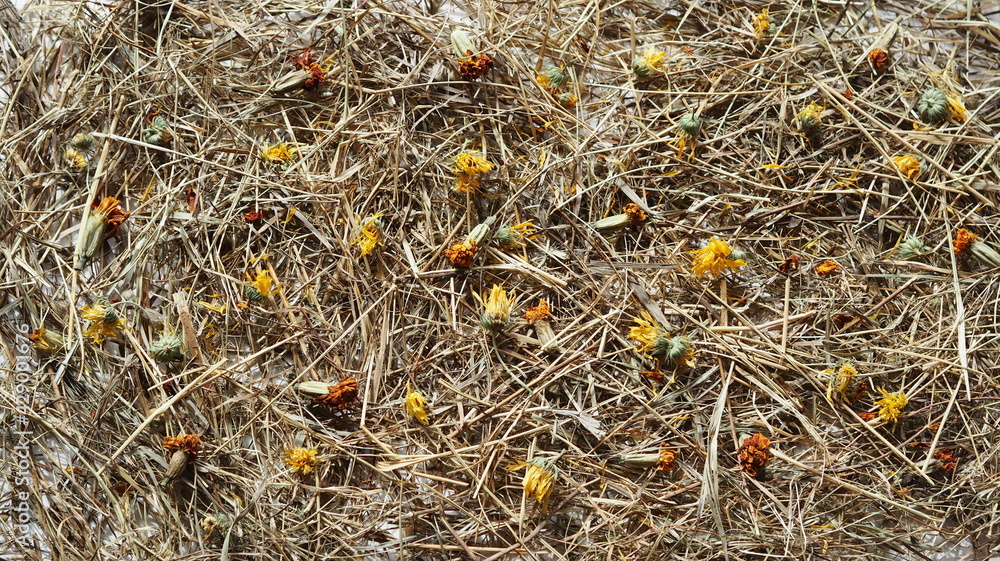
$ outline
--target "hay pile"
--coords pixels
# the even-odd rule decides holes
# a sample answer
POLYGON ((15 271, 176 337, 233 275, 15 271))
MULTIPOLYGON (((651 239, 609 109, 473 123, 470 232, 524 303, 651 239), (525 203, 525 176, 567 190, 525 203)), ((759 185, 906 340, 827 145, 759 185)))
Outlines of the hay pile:
POLYGON ((337 559, 771 559, 926 558, 932 538, 968 539, 982 559, 997 546, 997 278, 989 247, 997 242, 997 14, 956 2, 865 5, 620 2, 183 2, 57 3, 32 6, 25 17, 26 59, 9 58, 0 128, 0 235, 4 361, 5 555, 33 551, 50 559, 337 559), (473 57, 458 57, 452 29, 467 33, 473 57), (552 320, 524 318, 541 299, 551 306, 552 320), (509 319, 494 284, 515 295, 509 319), (17 527, 20 504, 30 506, 30 525, 17 527))

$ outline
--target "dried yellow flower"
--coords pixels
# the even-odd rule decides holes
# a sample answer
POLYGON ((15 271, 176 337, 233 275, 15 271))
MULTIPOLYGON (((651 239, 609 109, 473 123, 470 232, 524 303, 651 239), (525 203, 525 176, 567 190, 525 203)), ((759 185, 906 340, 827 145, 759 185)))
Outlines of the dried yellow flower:
POLYGON ((73 172, 78 173, 85 171, 88 167, 88 163, 85 156, 74 148, 68 148, 63 152, 64 159, 69 170, 73 172))
POLYGON ((753 24, 756 38, 760 40, 773 33, 771 26, 773 22, 773 17, 769 15, 769 11, 767 8, 763 8, 759 13, 754 15, 753 24))
POLYGON ((291 448, 285 450, 285 463, 290 467, 292 472, 299 472, 303 474, 307 474, 315 469, 315 467, 322 463, 323 459, 316 457, 318 453, 317 449, 310 449, 299 447, 291 448))
POLYGON ((456 174, 456 178, 454 188, 455 192, 472 194, 477 193, 482 176, 494 169, 494 164, 484 158, 479 152, 473 151, 465 151, 458 154, 452 158, 454 166, 452 171, 456 174))
POLYGON ((247 273, 248 282, 245 286, 245 293, 248 300, 257 303, 263 302, 264 300, 278 291, 278 287, 272 288, 272 279, 268 270, 264 270, 256 274, 256 279, 247 273))
POLYGON ((481 298, 478 293, 473 293, 474 297, 484 306, 484 312, 480 315, 480 319, 483 326, 492 331, 499 331, 504 329, 510 321, 511 310, 516 300, 512 293, 510 297, 501 285, 494 284, 489 294, 481 298))
POLYGON ((93 306, 88 305, 80 308, 81 317, 91 322, 82 336, 92 338, 94 344, 101 344, 106 337, 113 337, 118 335, 118 331, 123 328, 125 321, 114 308, 110 306, 105 298, 98 298, 93 306))
POLYGON ((920 160, 916 155, 909 154, 908 154, 892 158, 892 163, 899 171, 903 176, 912 181, 917 179, 921 173, 922 169, 920 160))
POLYGON ((494 234, 493 239, 499 248, 507 250, 511 249, 519 245, 524 245, 523 239, 532 237, 535 228, 531 220, 522 223, 501 228, 494 234))
POLYGON ((273 144, 265 144, 261 151, 261 158, 265 161, 274 164, 287 164, 291 162, 296 158, 299 148, 288 142, 280 142, 273 144))
POLYGON ((44 352, 51 353, 56 352, 63 349, 65 344, 63 336, 57 332, 49 330, 43 327, 41 327, 27 336, 32 343, 34 347, 44 352))
POLYGON ((846 397, 846 392, 850 387, 854 380, 858 372, 851 362, 845 361, 831 369, 826 371, 828 373, 827 394, 828 400, 832 402, 835 396, 839 396, 838 399, 842 399, 846 397))
POLYGON ((527 468, 522 483, 523 489, 526 496, 533 497, 542 508, 542 515, 546 514, 550 497, 554 487, 555 480, 558 474, 558 470, 554 465, 561 455, 548 460, 536 457, 527 462, 519 462, 510 469, 527 468))
POLYGON ((728 269, 735 270, 746 265, 746 261, 742 259, 729 259, 733 251, 725 241, 712 237, 704 249, 694 250, 690 252, 694 257, 692 264, 692 269, 695 275, 700 277, 709 272, 718 275, 728 269))
POLYGON ((424 425, 428 425, 428 415, 425 408, 426 404, 426 400, 419 391, 407 388, 407 394, 405 398, 405 410, 407 415, 415 419, 420 423, 424 425))
POLYGON ((377 245, 383 245, 382 240, 382 229, 383 225, 380 219, 385 213, 379 213, 365 218, 361 222, 361 233, 352 243, 360 248, 360 255, 363 257, 371 254, 377 245))
POLYGON ((636 77, 642 79, 650 77, 653 73, 661 70, 666 53, 666 51, 650 47, 645 49, 642 55, 635 57, 631 63, 631 67, 636 77))
POLYGON ((893 393, 888 392, 882 388, 877 388, 884 398, 875 402, 875 405, 881 407, 877 416, 885 421, 894 423, 898 421, 901 409, 907 405, 908 399, 903 392, 893 393))

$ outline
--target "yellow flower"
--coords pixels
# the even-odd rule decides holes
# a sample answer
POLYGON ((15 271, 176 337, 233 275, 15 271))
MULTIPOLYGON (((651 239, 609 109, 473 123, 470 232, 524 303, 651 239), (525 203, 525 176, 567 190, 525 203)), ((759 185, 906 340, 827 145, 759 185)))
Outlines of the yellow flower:
POLYGON ((509 323, 511 310, 517 298, 508 295, 502 286, 494 284, 490 293, 485 297, 480 297, 478 293, 474 293, 475 298, 484 306, 485 310, 480 316, 481 323, 488 329, 495 331, 501 330, 509 323))
POLYGON ((728 257, 734 252, 725 241, 712 237, 705 248, 696 250, 690 252, 694 257, 692 264, 692 268, 695 275, 700 277, 709 272, 717 275, 723 272, 727 269, 737 269, 746 265, 745 260, 741 259, 732 260, 728 257))
POLYGON ((655 350, 664 347, 670 335, 666 329, 655 323, 651 316, 647 312, 643 311, 640 318, 633 318, 637 325, 630 328, 630 329, 627 337, 640 344, 638 350, 646 354, 655 355, 655 350))
POLYGON ((64 339, 61 334, 47 329, 42 326, 34 332, 28 335, 28 338, 32 343, 34 347, 44 352, 52 353, 61 350, 64 346, 64 339))
POLYGON ((535 230, 531 220, 518 224, 501 228, 494 234, 493 239, 501 249, 510 249, 518 245, 524 245, 523 239, 531 237, 535 230))
POLYGON ((428 416, 425 408, 426 400, 419 391, 408 388, 408 392, 405 399, 405 410, 408 415, 424 425, 428 425, 428 416))
POLYGON ((117 331, 123 328, 125 323, 125 319, 119 315, 115 309, 107 305, 107 300, 103 298, 99 298, 92 307, 88 305, 80 308, 81 317, 91 322, 87 329, 83 334, 84 337, 92 337, 93 343, 98 344, 102 343, 105 337, 113 337, 118 335, 117 331))
POLYGON ((819 127, 821 123, 821 114, 823 110, 823 107, 814 102, 810 102, 803 110, 796 114, 796 119, 802 131, 811 131, 819 127))
POLYGON ((663 63, 662 62, 666 55, 665 51, 651 47, 645 49, 643 54, 634 58, 631 65, 633 71, 638 78, 647 78, 660 69, 663 63))
POLYGON ((479 152, 469 151, 465 151, 452 158, 454 165, 453 171, 456 175, 456 183, 454 187, 455 191, 461 193, 473 193, 477 192, 482 176, 490 171, 494 168, 494 164, 482 157, 479 152))
POLYGON ((902 175, 911 181, 917 179, 921 172, 921 161, 916 155, 909 154, 908 154, 892 158, 892 162, 902 175))
POLYGON ((85 156, 75 149, 73 148, 67 148, 64 152, 64 158, 70 171, 78 173, 87 169, 88 163, 85 156))
POLYGON ((770 16, 767 8, 763 8, 760 13, 755 14, 753 22, 756 38, 759 40, 772 33, 771 26, 773 22, 773 17, 770 16))
POLYGON ((287 164, 294 160, 299 150, 299 148, 287 142, 280 142, 273 144, 265 144, 261 151, 261 158, 267 162, 275 164, 287 164))
POLYGON ((553 466, 558 458, 547 460, 535 458, 527 462, 519 462, 513 469, 527 467, 522 483, 525 495, 533 497, 541 506, 543 515, 547 513, 548 503, 554 487, 555 479, 558 474, 558 469, 553 466))
POLYGON ((258 304, 277 292, 277 287, 271 289, 272 279, 268 270, 263 270, 257 274, 255 279, 247 272, 248 282, 245 289, 247 299, 258 304))
POLYGON ((948 113, 958 121, 963 123, 968 119, 967 111, 960 97, 949 95, 947 97, 947 107, 948 113))
POLYGON ((319 465, 324 460, 316 457, 318 452, 316 449, 309 449, 298 447, 285 450, 285 463, 290 467, 292 472, 299 472, 306 475, 319 465))
POLYGON ((379 213, 364 218, 361 223, 361 235, 356 238, 352 243, 360 248, 360 255, 363 257, 372 253, 377 245, 384 245, 381 240, 382 236, 382 223, 380 219, 385 213, 379 213))
POLYGON ((898 421, 901 410, 909 402, 907 397, 903 392, 895 393, 890 393, 882 388, 878 388, 884 399, 876 401, 875 405, 881 407, 878 416, 885 421, 894 423, 898 421))
POLYGON ((846 361, 834 368, 826 371, 828 374, 827 398, 832 402, 836 393, 841 398, 845 397, 845 393, 853 382, 858 372, 851 362, 846 361))

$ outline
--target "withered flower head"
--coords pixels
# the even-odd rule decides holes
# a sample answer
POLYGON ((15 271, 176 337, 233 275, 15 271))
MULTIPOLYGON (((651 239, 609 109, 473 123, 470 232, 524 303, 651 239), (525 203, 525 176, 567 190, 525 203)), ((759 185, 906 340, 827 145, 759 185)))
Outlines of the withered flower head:
POLYGON ((796 114, 796 120, 801 131, 806 132, 817 130, 821 123, 821 115, 823 107, 814 102, 810 102, 803 110, 796 114))
POLYGON ((262 210, 258 210, 250 211, 243 213, 243 217, 245 222, 249 223, 253 223, 258 221, 262 219, 266 216, 267 210, 266 209, 262 210))
POLYGON ((978 236, 970 232, 967 229, 963 228, 956 231, 954 240, 953 241, 953 250, 956 255, 966 254, 971 246, 976 240, 978 236))
POLYGON ((510 320, 511 310, 516 301, 516 297, 512 295, 508 296, 504 288, 500 285, 494 284, 490 292, 485 297, 481 297, 478 293, 473 293, 474 297, 484 306, 484 312, 480 315, 480 319, 483 326, 492 331, 501 331, 509 324, 510 320))
POLYGON ((205 516, 200 523, 203 532, 206 538, 223 535, 228 532, 231 524, 227 517, 220 513, 214 513, 205 516))
POLYGON ((536 81, 538 84, 552 93, 556 93, 568 84, 569 78, 562 67, 550 66, 544 70, 541 74, 536 77, 536 81))
POLYGON ((303 70, 307 71, 309 75, 304 82, 302 86, 304 90, 314 90, 319 88, 325 83, 326 79, 324 70, 317 61, 311 49, 306 47, 303 52, 293 57, 294 63, 303 70))
POLYGON ((523 239, 531 237, 535 229, 531 220, 516 225, 506 226, 501 228, 494 234, 493 239, 501 249, 509 250, 519 245, 524 245, 523 239))
POLYGON ((200 446, 200 437, 195 434, 187 434, 178 436, 168 436, 164 437, 163 448, 171 451, 182 450, 190 454, 189 462, 193 462, 196 455, 198 454, 200 446))
POLYGON ((920 158, 912 154, 907 154, 891 158, 893 164, 903 176, 912 181, 916 180, 922 172, 922 166, 920 158))
POLYGON ((69 171, 76 173, 80 173, 86 170, 89 165, 85 156, 77 150, 73 148, 68 148, 64 151, 63 156, 69 171))
POLYGON ((119 208, 120 202, 115 197, 107 197, 93 206, 81 230, 76 249, 78 259, 76 267, 80 271, 88 263, 105 236, 113 236, 122 222, 130 215, 119 208))
POLYGON ((420 423, 424 425, 428 425, 428 415, 425 408, 426 404, 426 400, 421 393, 408 387, 404 403, 406 414, 410 417, 415 419, 420 423))
POLYGON ((955 454, 955 451, 950 449, 940 449, 934 451, 933 457, 941 462, 940 466, 942 470, 948 473, 954 473, 957 466, 958 459, 955 454))
POLYGON ((666 51, 651 47, 647 47, 641 55, 636 56, 631 63, 631 68, 636 77, 640 79, 649 78, 652 74, 661 70, 663 65, 663 60, 666 56, 666 51))
POLYGON ((349 376, 334 386, 318 382, 304 382, 298 385, 299 391, 315 396, 313 401, 317 404, 334 409, 344 410, 352 406, 358 396, 358 380, 353 376, 349 376))
POLYGON ((454 166, 452 171, 456 174, 455 184, 453 188, 457 193, 464 193, 475 194, 478 190, 482 177, 494 168, 494 164, 483 157, 479 151, 463 151, 452 158, 454 166))
POLYGON ((879 71, 887 65, 890 59, 889 54, 884 50, 880 48, 876 48, 869 51, 868 58, 869 62, 874 70, 879 71))
POLYGON ((454 245, 445 252, 445 257, 449 259, 455 266, 463 268, 472 267, 474 258, 479 249, 478 245, 473 240, 465 240, 467 241, 454 245))
POLYGON ((539 306, 528 307, 525 312, 525 319, 530 325, 540 320, 546 320, 552 318, 551 309, 549 305, 544 299, 539 299, 539 306))
POLYGON ((790 273, 798 270, 800 266, 800 260, 798 256, 793 254, 781 262, 778 266, 779 271, 785 274, 790 274, 790 273))
POLYGON ((89 133, 78 133, 72 137, 69 143, 73 149, 85 151, 90 150, 95 145, 95 139, 93 135, 89 133))
POLYGON ((378 213, 364 218, 361 222, 361 233, 352 243, 360 248, 360 255, 363 257, 371 254, 377 245, 384 245, 382 241, 383 229, 383 225, 380 219, 385 213, 378 213))
POLYGON ((124 327, 125 320, 108 302, 106 298, 96 298, 94 305, 86 305, 79 309, 82 318, 91 322, 83 334, 84 337, 91 337, 94 344, 99 344, 103 342, 104 338, 117 336, 119 330, 124 327))
POLYGON ((824 276, 836 271, 840 269, 840 266, 835 262, 831 260, 826 260, 816 266, 816 271, 818 275, 824 276))
POLYGON ((738 458, 742 471, 752 478, 762 478, 768 462, 771 457, 769 450, 770 444, 770 439, 760 434, 754 434, 744 440, 738 451, 738 458))
POLYGON ((318 452, 317 449, 310 449, 298 447, 285 450, 285 462, 291 469, 293 473, 298 472, 304 475, 314 470, 316 466, 323 462, 323 459, 317 457, 318 452))
POLYGON ((272 280, 269 270, 264 270, 256 274, 256 278, 251 277, 251 275, 247 273, 248 282, 245 286, 245 293, 248 300, 255 303, 260 303, 278 291, 278 287, 272 288, 272 280))
POLYGON ((651 371, 641 371, 638 373, 651 382, 659 384, 663 383, 665 375, 662 371, 656 370, 651 371))
POLYGON ((296 158, 299 148, 291 143, 285 142, 270 144, 266 144, 262 147, 261 154, 261 158, 265 161, 274 164, 282 165, 290 163, 296 158))
POLYGON ((850 388, 858 372, 851 362, 847 361, 843 361, 831 369, 827 370, 828 377, 827 384, 827 397, 830 402, 834 401, 835 396, 839 399, 844 398, 848 389, 850 388))
POLYGON ((161 146, 166 146, 171 142, 173 135, 166 120, 163 116, 157 115, 149 118, 150 126, 143 130, 143 139, 146 143, 161 146))
POLYGON ((894 423, 898 422, 899 417, 902 408, 906 406, 908 402, 908 398, 903 392, 893 393, 888 392, 882 388, 877 388, 884 398, 875 402, 875 405, 881 408, 878 413, 878 417, 885 421, 894 423))
POLYGON ((537 457, 525 463, 521 462, 517 467, 527 467, 522 483, 525 495, 533 497, 542 508, 542 515, 546 514, 551 494, 554 488, 554 483, 559 471, 555 466, 556 458, 547 460, 537 457))
POLYGON ((769 15, 769 11, 767 8, 763 8, 759 13, 754 15, 753 24, 756 38, 760 40, 768 36, 773 34, 772 25, 774 21, 773 17, 769 15))
POLYGON ((692 269, 696 276, 701 277, 710 272, 717 276, 728 269, 736 270, 746 265, 746 261, 742 259, 729 259, 733 251, 727 243, 720 239, 714 237, 709 240, 705 248, 694 250, 690 252, 694 257, 692 264, 692 269))
POLYGON ((485 75, 493 68, 495 63, 491 57, 484 53, 473 55, 467 52, 468 56, 459 61, 458 67, 458 71, 461 77, 466 80, 471 81, 475 80, 485 75))
POLYGON ((660 448, 658 461, 656 467, 657 471, 672 471, 675 467, 676 451, 673 451, 668 448, 666 443, 662 443, 660 448))
POLYGON ((52 353, 62 350, 65 344, 64 338, 60 333, 46 329, 45 327, 41 327, 27 336, 33 346, 43 352, 52 353))
POLYGON ((638 229, 642 227, 647 220, 647 214, 635 203, 630 203, 623 206, 623 211, 628 217, 630 225, 634 228, 638 229))

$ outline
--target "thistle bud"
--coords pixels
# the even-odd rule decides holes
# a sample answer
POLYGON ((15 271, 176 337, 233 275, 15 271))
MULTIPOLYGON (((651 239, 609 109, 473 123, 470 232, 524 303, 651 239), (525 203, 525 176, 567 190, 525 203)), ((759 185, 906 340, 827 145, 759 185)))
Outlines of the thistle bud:
POLYGON ((947 116, 948 106, 947 96, 943 90, 936 88, 928 88, 922 95, 917 104, 917 112, 921 119, 928 123, 934 124, 939 122, 947 116))

